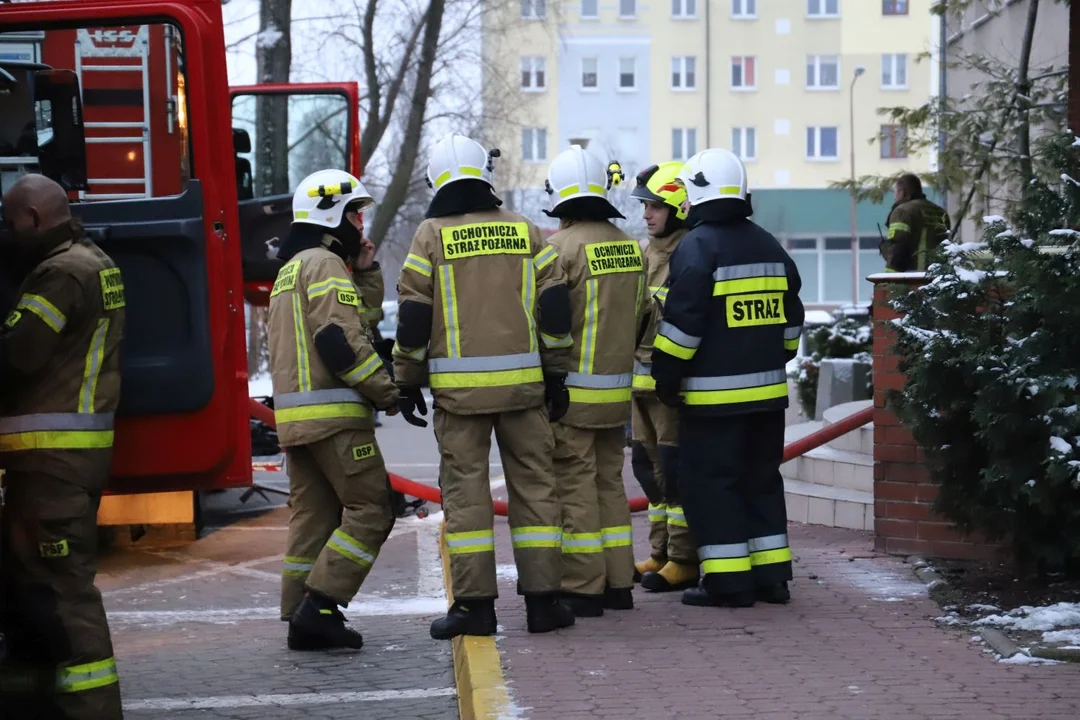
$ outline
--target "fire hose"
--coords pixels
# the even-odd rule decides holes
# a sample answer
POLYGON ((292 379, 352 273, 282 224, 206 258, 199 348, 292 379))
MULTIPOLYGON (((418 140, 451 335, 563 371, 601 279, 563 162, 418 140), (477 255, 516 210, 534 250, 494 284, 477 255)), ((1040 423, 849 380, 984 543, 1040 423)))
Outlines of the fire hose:
MULTIPOLYGON (((783 462, 787 462, 802 455, 866 424, 873 420, 874 407, 867 407, 850 415, 835 423, 830 424, 784 447, 783 462)), ((442 496, 438 488, 416 482, 393 473, 388 473, 394 490, 432 503, 442 504, 442 496)), ((255 400, 250 399, 251 416, 276 430, 274 411, 255 400)), ((646 511, 649 504, 646 497, 635 497, 628 500, 631 513, 646 511)), ((507 501, 493 500, 495 515, 506 516, 508 512, 507 501)))

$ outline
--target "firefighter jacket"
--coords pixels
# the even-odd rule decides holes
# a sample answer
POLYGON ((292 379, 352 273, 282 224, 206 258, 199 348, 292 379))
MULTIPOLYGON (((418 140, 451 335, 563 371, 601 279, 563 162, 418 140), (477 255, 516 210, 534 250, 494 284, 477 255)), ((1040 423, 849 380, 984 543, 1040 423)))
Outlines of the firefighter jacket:
POLYGON ((360 294, 360 311, 365 321, 378 339, 377 325, 383 318, 382 305, 385 295, 385 287, 381 268, 378 262, 373 262, 372 266, 365 270, 352 270, 353 281, 360 294))
POLYGON ((624 426, 630 414, 630 407, 634 346, 646 299, 643 254, 639 243, 608 221, 564 221, 564 228, 549 239, 567 276, 572 314, 573 357, 566 383, 570 396, 570 408, 560 422, 570 426, 594 429, 624 426))
POLYGON ((642 396, 653 395, 655 388, 655 382, 651 375, 653 346, 658 326, 662 318, 663 303, 667 295, 666 283, 669 272, 669 258, 688 230, 681 228, 666 237, 652 238, 644 251, 648 300, 645 307, 644 331, 638 344, 635 356, 633 386, 634 394, 642 396))
POLYGON ((565 275, 557 259, 557 249, 542 240, 539 230, 525 218, 506 210, 496 208, 427 219, 418 227, 399 278, 399 323, 394 350, 395 378, 403 385, 422 385, 426 375, 438 406, 453 414, 485 414, 540 407, 544 402, 544 373, 567 373, 571 354, 570 311, 565 275))
POLYGON ((886 262, 887 270, 900 272, 925 271, 928 265, 928 258, 931 251, 947 239, 950 226, 950 218, 944 209, 928 200, 921 194, 910 200, 894 204, 887 219, 888 236, 881 244, 880 251, 886 262))
POLYGON ((107 255, 86 238, 77 220, 49 231, 48 247, 40 248, 42 258, 21 284, 15 308, 9 313, 0 332, 0 365, 3 411, 0 421, 0 463, 6 470, 44 472, 58 477, 80 479, 101 474, 101 462, 108 468, 113 444, 114 417, 120 397, 120 357, 125 318, 125 293, 120 271, 107 255))
POLYGON ((325 247, 305 249, 292 257, 280 270, 271 293, 269 308, 270 365, 274 394, 274 406, 279 442, 284 447, 310 444, 345 429, 372 429, 374 408, 385 409, 396 403, 397 392, 385 366, 373 347, 370 328, 361 314, 359 294, 344 261, 325 247))
POLYGON ((795 356, 805 313, 799 297, 801 280, 794 262, 772 235, 746 218, 725 218, 725 200, 696 209, 700 222, 691 228, 671 257, 667 297, 654 345, 652 374, 657 383, 671 389, 679 384, 686 413, 700 415, 732 415, 788 407, 786 362, 795 356))

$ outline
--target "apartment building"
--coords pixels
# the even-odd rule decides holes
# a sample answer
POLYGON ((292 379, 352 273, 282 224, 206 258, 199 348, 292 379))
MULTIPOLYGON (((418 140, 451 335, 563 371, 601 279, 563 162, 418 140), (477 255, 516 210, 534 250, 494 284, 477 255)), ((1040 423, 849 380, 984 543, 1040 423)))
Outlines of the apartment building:
MULTIPOLYGON (((850 177, 852 149, 856 175, 924 171, 932 167, 933 157, 905 157, 899 130, 876 112, 879 107, 924 104, 937 89, 936 22, 930 11, 931 0, 512 0, 492 13, 483 36, 485 102, 495 109, 484 138, 503 150, 498 176, 508 203, 544 226, 554 225, 541 211, 548 203, 542 188, 549 161, 573 142, 621 163, 630 176, 653 162, 686 158, 706 147, 727 147, 746 160, 757 221, 785 240, 800 267, 804 282, 803 299, 809 306, 828 307, 853 301, 850 196, 827 185, 850 177)), ((883 269, 877 249, 890 200, 881 205, 861 203, 856 213, 859 277, 883 269)), ((617 203, 631 219, 639 215, 638 204, 624 197, 617 203)), ((858 300, 869 301, 871 285, 859 282, 858 300)), ((627 222, 629 231, 641 230, 635 222, 627 222)))

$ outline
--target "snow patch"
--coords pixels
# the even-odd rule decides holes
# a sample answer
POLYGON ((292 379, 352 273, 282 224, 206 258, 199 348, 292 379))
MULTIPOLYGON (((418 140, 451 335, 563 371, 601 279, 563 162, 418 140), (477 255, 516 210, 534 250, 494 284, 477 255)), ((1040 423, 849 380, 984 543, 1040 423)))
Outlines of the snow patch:
POLYGON ((982 218, 984 224, 1005 223, 1005 218, 999 215, 989 215, 982 218))
POLYGON ((1030 631, 1049 631, 1058 628, 1080 626, 1080 603, 1061 602, 1053 605, 1040 607, 1024 606, 1014 609, 1005 614, 991 615, 973 622, 974 625, 990 625, 1030 631))
POLYGON ((979 604, 977 603, 968 605, 967 608, 969 611, 982 612, 996 611, 1001 609, 999 607, 994 605, 988 604, 979 604))
POLYGON ((271 48, 278 44, 284 36, 283 32, 271 24, 258 34, 256 43, 259 48, 264 49, 271 48))
POLYGON ((1067 643, 1073 646, 1080 645, 1080 629, 1071 629, 1067 630, 1050 631, 1042 633, 1044 642, 1059 643, 1067 643))
POLYGON ((1057 436, 1052 436, 1049 441, 1051 449, 1061 454, 1066 454, 1072 451, 1072 445, 1062 438, 1057 436))
POLYGON ((999 658, 999 663, 1010 664, 1028 665, 1059 664, 1058 661, 1034 657, 1026 654, 1022 652, 1018 652, 1009 658, 999 658))

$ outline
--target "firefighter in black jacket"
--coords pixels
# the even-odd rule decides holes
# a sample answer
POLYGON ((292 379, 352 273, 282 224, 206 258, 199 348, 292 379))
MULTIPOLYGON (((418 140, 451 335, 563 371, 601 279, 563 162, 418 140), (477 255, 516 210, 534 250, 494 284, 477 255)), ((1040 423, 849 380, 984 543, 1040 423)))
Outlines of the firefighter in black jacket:
POLYGON ((691 207, 688 219, 691 229, 671 257, 667 299, 654 347, 652 372, 660 402, 680 408, 680 489, 684 510, 697 547, 703 578, 699 586, 683 592, 684 605, 749 607, 757 600, 784 604, 791 598, 786 583, 792 578, 791 553, 787 538, 784 487, 780 472, 788 395, 785 363, 795 356, 805 313, 798 295, 802 283, 795 264, 773 235, 747 219, 752 214, 744 164, 730 151, 710 148, 692 157, 680 173, 691 207))

